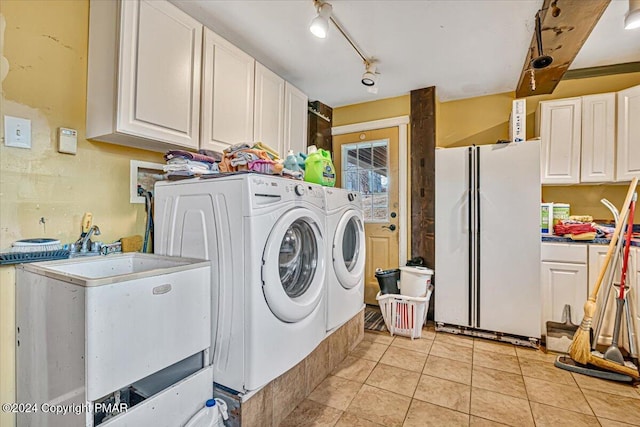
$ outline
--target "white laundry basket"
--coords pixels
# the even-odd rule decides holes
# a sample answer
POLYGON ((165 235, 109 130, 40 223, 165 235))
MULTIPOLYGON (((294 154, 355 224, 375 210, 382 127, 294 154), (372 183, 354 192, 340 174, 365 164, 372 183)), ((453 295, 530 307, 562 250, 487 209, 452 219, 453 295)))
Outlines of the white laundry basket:
POLYGON ((421 331, 427 316, 429 301, 434 287, 430 284, 425 297, 413 297, 395 294, 387 294, 383 295, 379 292, 376 297, 382 313, 385 324, 391 335, 398 335, 410 337, 412 339, 421 337, 421 331))

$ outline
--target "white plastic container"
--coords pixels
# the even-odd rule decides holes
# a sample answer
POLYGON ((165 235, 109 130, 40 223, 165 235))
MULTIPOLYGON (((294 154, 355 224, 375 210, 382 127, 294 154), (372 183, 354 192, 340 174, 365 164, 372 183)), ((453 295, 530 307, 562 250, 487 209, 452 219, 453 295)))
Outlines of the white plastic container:
POLYGON ((426 296, 428 288, 429 288, 434 271, 426 267, 415 266, 407 266, 403 267, 400 267, 401 272, 399 285, 400 289, 400 294, 412 297, 422 297, 426 296))
POLYGON ((420 338, 423 326, 427 316, 429 301, 434 287, 430 284, 425 297, 412 297, 395 294, 388 294, 382 295, 379 291, 376 297, 378 302, 387 328, 392 336, 397 335, 410 337, 411 339, 420 338))
POLYGON ((226 402, 218 398, 207 400, 204 407, 194 415, 184 427, 224 427, 224 420, 228 420, 228 415, 226 402))

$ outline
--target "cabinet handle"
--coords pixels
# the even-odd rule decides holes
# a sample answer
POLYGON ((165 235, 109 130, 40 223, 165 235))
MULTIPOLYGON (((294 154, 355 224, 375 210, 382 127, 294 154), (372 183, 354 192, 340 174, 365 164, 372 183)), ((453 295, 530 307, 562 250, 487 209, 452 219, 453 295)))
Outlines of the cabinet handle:
POLYGON ((171 284, 165 284, 153 288, 152 293, 155 295, 159 295, 164 294, 170 292, 172 288, 171 284))

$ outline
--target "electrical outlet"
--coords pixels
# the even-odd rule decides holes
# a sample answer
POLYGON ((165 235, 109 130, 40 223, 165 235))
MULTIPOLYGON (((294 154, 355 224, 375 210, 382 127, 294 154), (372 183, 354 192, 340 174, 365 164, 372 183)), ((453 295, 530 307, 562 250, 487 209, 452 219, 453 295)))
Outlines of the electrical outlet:
POLYGON ((31 121, 28 119, 19 118, 6 115, 4 117, 4 134, 5 146, 12 147, 31 149, 31 121))

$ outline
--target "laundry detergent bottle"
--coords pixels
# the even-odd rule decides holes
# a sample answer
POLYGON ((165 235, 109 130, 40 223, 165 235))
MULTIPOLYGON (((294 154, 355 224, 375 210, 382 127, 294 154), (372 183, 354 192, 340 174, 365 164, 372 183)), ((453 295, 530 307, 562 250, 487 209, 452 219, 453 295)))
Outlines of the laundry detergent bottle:
POLYGON ((305 161, 305 181, 331 187, 335 187, 335 169, 331 159, 331 155, 328 151, 321 149, 318 150, 315 146, 310 146, 308 149, 308 155, 305 161))
POLYGON ((228 420, 228 412, 226 402, 218 398, 207 400, 204 407, 193 416, 185 426, 186 427, 224 427, 224 420, 228 420))

